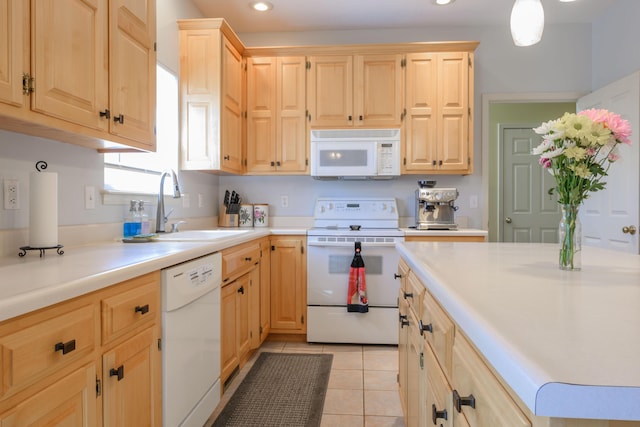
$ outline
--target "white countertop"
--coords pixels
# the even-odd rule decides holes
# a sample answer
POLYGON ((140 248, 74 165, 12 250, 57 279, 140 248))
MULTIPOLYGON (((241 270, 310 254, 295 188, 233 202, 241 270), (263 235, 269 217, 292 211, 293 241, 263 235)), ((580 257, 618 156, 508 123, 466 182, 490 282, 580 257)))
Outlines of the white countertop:
POLYGON ((253 228, 248 232, 231 237, 218 239, 208 242, 169 242, 157 241, 146 243, 105 242, 88 245, 63 248, 65 254, 59 255, 53 250, 47 251, 44 257, 40 258, 37 251, 30 251, 23 257, 14 256, 0 258, 0 321, 4 320, 78 296, 154 271, 174 265, 251 240, 272 234, 306 234, 306 229, 279 227, 281 228, 253 228))
POLYGON ((562 271, 557 267, 558 246, 554 244, 464 243, 436 243, 409 242, 398 245, 398 250, 425 285, 501 376, 519 396, 534 414, 553 417, 640 420, 640 256, 587 247, 583 247, 581 271, 562 271))

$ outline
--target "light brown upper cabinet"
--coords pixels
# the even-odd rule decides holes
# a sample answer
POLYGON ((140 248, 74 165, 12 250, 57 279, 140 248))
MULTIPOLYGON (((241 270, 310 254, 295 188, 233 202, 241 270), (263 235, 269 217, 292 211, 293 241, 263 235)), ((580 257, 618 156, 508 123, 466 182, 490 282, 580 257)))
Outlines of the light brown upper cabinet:
POLYGON ((0 3, 0 89, 0 112, 2 127, 9 130, 45 137, 99 149, 123 149, 132 147, 151 151, 155 150, 155 1, 143 2, 95 0, 36 0, 31 2, 8 0, 0 3))
POLYGON ((471 174, 473 170, 473 117, 473 53, 465 52, 440 52, 436 53, 413 53, 407 55, 406 113, 405 136, 402 170, 403 174, 421 173, 438 174, 471 174))
POLYGON ((402 54, 364 54, 362 55, 321 55, 309 57, 309 76, 307 98, 309 113, 309 120, 311 127, 334 127, 338 128, 353 127, 399 127, 401 123, 403 90, 402 54))
POLYGON ((180 55, 181 169, 238 174, 243 173, 243 118, 242 120, 244 77, 242 51, 243 45, 223 19, 178 20, 180 31, 180 55))
POLYGON ((308 174, 308 147, 306 127, 306 101, 305 97, 306 77, 306 64, 304 55, 290 57, 261 57, 249 58, 247 62, 247 160, 246 169, 248 174, 308 174))

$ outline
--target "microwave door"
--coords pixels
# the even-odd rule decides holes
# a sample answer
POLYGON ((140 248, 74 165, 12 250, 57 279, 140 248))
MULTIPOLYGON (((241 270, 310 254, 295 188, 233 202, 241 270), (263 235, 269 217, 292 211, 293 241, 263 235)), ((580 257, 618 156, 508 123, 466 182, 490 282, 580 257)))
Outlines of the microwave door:
POLYGON ((315 159, 312 163, 312 175, 321 176, 371 176, 376 174, 377 170, 375 151, 370 144, 360 144, 351 142, 340 143, 336 142, 330 143, 315 144, 315 159))

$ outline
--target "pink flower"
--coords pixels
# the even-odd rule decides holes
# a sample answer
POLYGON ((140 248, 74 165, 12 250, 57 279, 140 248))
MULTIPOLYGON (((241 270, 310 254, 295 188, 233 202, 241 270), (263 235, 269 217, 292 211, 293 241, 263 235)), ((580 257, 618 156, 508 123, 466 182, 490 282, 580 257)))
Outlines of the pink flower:
POLYGON ((539 159, 539 163, 542 167, 546 168, 550 168, 551 166, 551 160, 548 158, 541 158, 539 159))
POLYGON ((603 109, 589 109, 578 112, 578 115, 585 116, 595 122, 604 124, 605 127, 611 130, 615 139, 623 143, 630 145, 631 127, 630 123, 626 120, 621 118, 621 116, 603 109))

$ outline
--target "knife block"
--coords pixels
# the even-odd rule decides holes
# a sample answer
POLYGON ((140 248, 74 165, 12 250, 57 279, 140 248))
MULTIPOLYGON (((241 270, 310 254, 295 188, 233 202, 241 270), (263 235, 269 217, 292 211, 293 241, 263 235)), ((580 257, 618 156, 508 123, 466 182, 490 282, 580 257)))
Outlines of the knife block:
POLYGON ((219 214, 218 219, 218 227, 239 227, 239 213, 227 213, 227 206, 221 205, 219 214))

